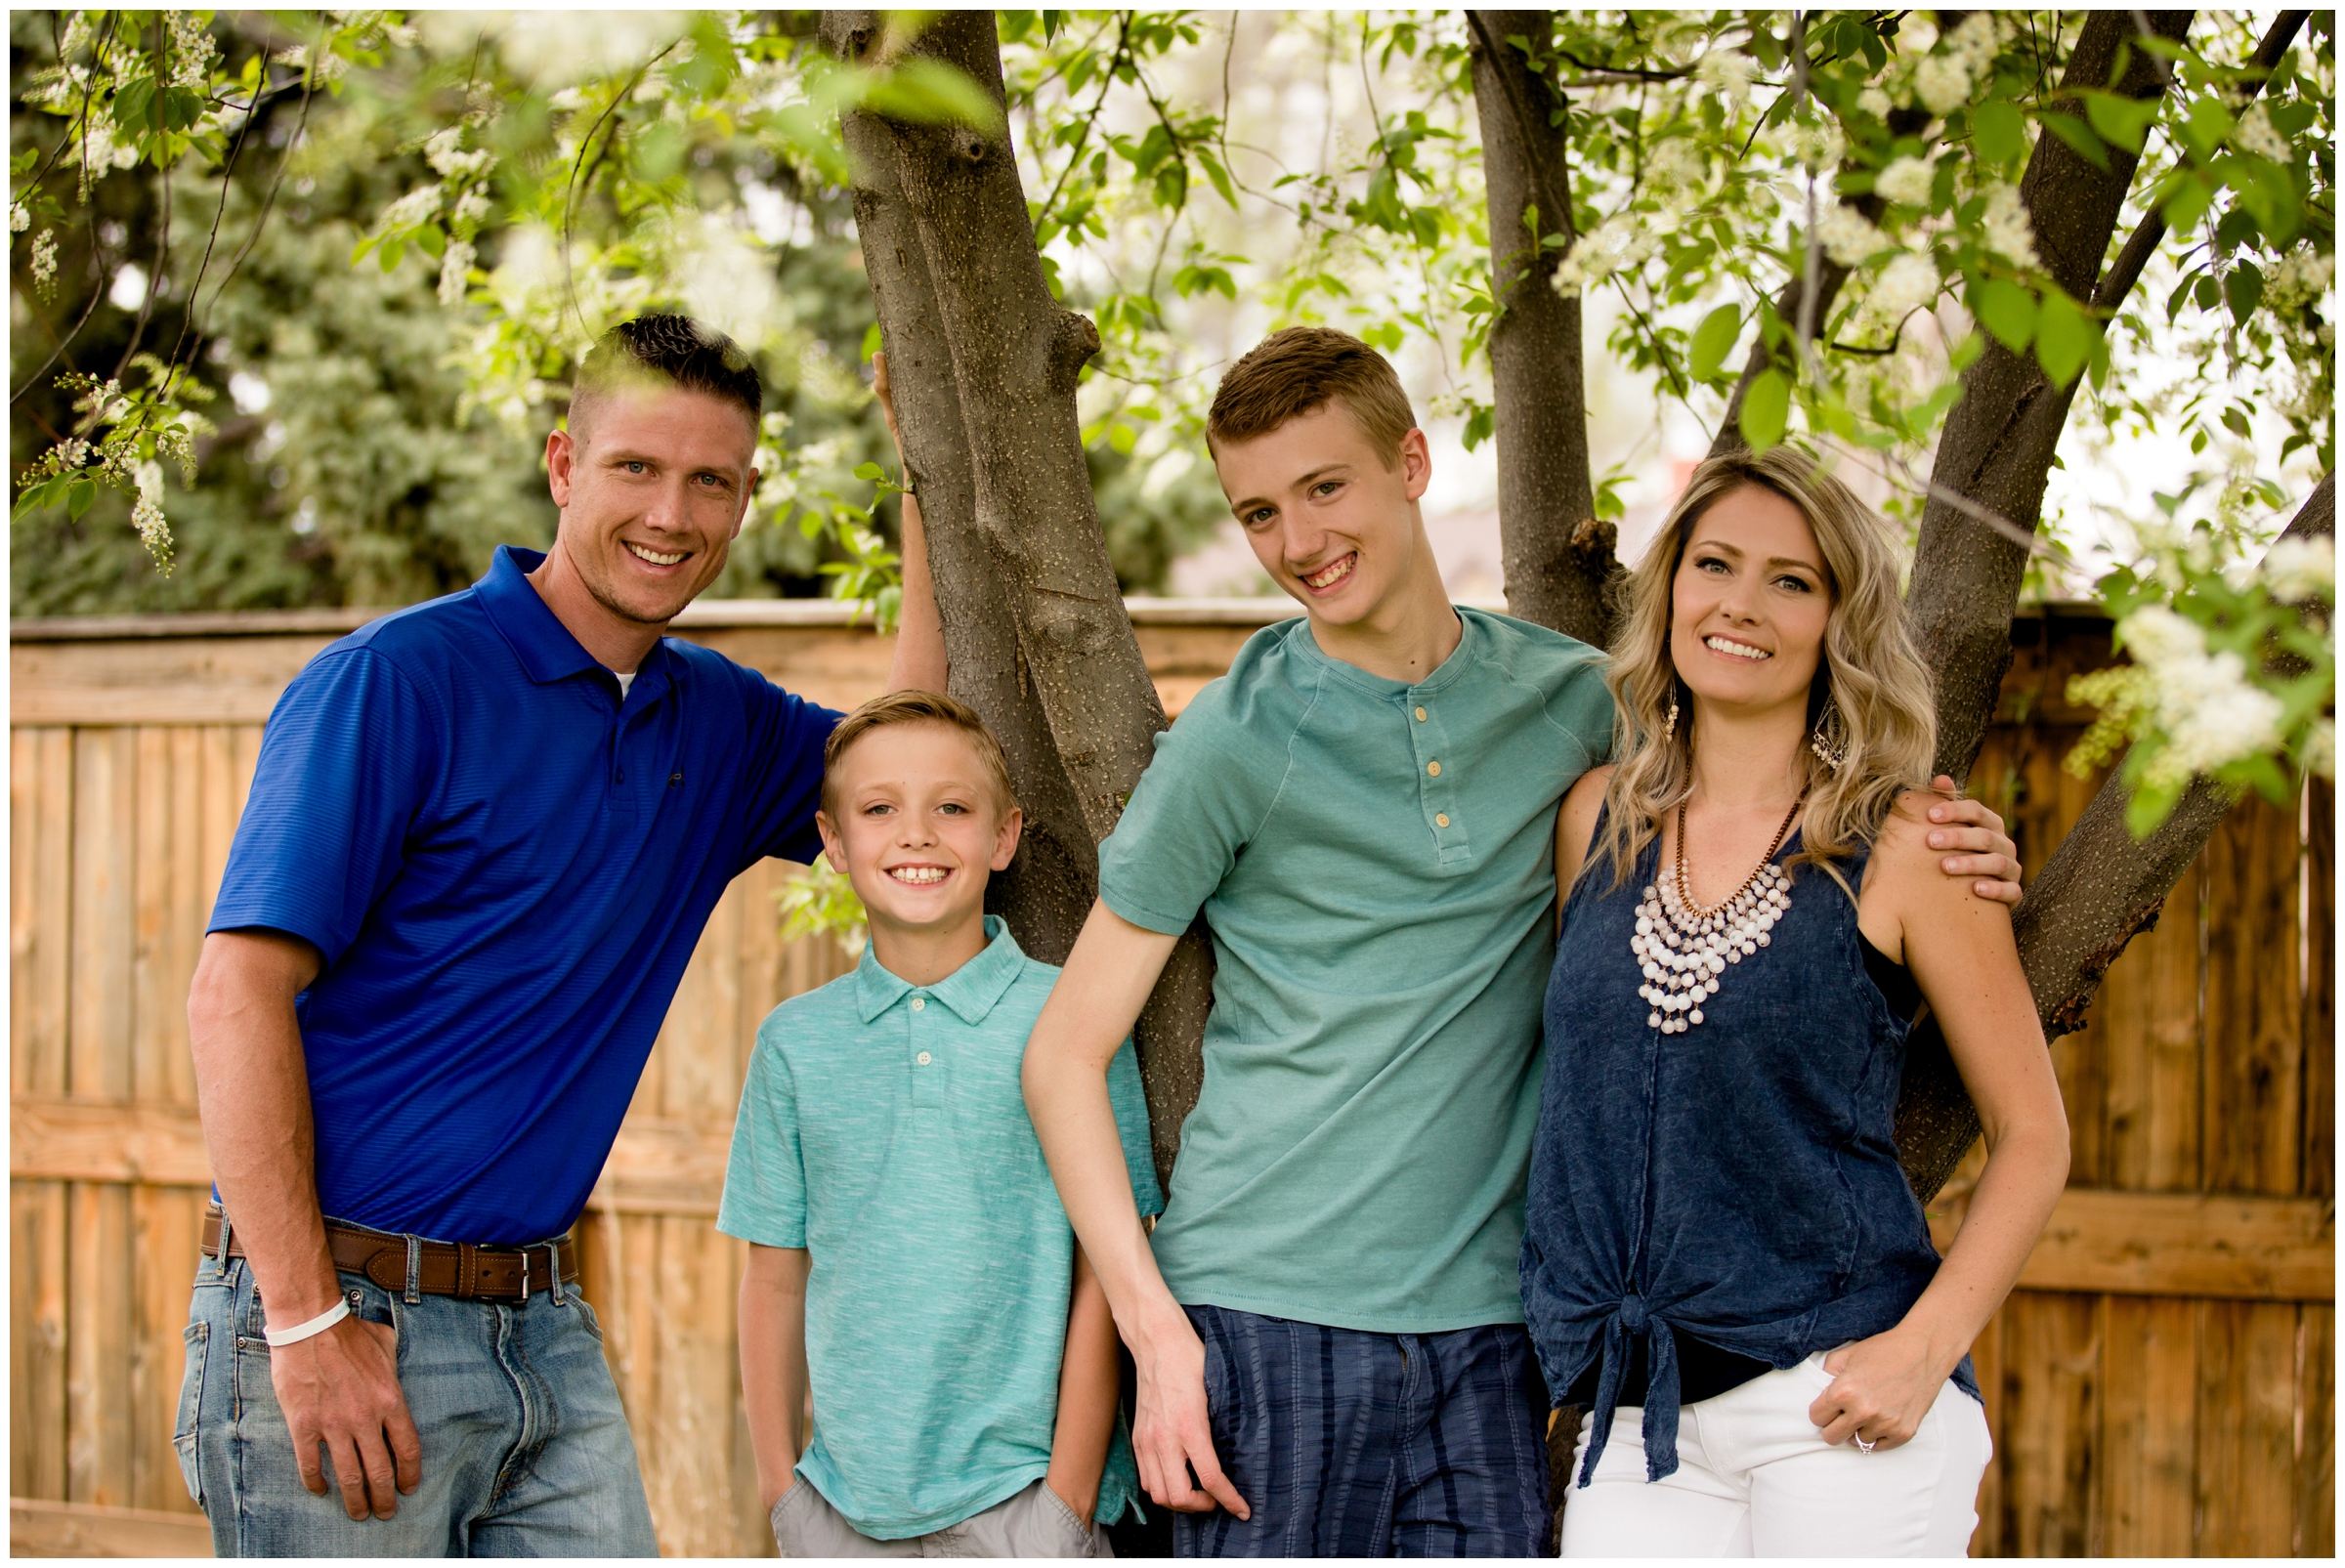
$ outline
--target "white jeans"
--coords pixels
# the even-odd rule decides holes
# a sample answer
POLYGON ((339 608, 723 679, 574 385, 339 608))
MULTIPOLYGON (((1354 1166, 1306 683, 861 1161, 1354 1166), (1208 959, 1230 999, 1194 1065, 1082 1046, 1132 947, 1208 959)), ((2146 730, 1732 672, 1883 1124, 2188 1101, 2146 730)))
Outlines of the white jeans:
POLYGON ((1716 1397, 1681 1408, 1679 1469, 1647 1485, 1641 1409, 1621 1407, 1590 1486, 1575 1485, 1593 1431, 1594 1414, 1584 1416, 1563 1511, 1560 1553, 1566 1557, 1963 1557, 1978 1521, 1974 1504, 1992 1447, 1981 1404, 1948 1381, 1910 1443, 1866 1455, 1851 1444, 1825 1445, 1807 1411, 1830 1380, 1821 1351, 1796 1367, 1769 1373, 1716 1397))

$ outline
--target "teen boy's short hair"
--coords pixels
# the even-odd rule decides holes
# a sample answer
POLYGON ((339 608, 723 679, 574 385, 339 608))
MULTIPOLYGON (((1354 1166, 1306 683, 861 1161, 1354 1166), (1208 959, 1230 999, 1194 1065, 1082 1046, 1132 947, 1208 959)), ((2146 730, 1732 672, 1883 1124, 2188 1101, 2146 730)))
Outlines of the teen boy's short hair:
POLYGON ((974 751, 996 797, 998 813, 1004 815, 1017 806, 1002 747, 971 706, 950 695, 916 689, 899 690, 868 701, 843 718, 831 735, 825 749, 825 775, 821 794, 822 810, 834 816, 837 810, 834 784, 842 757, 859 740, 879 729, 918 723, 941 723, 961 733, 974 751))
POLYGON ((746 353, 725 333, 685 315, 653 313, 622 322, 606 332, 582 360, 569 410, 569 427, 574 437, 581 439, 595 403, 616 393, 646 385, 699 392, 736 405, 747 415, 752 432, 758 428, 762 410, 762 380, 746 353))
POLYGON ((1271 432, 1288 421, 1338 400, 1358 423, 1372 445, 1395 462, 1404 437, 1417 425, 1407 397, 1389 361, 1360 339, 1334 328, 1303 326, 1276 331, 1240 359, 1223 376, 1211 408, 1207 430, 1209 443, 1246 441, 1271 432))

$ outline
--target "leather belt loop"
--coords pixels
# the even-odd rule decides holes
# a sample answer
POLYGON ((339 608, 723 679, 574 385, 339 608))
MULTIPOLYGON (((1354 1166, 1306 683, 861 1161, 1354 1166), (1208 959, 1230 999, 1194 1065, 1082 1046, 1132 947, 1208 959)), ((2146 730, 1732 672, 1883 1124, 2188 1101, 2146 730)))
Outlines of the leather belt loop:
POLYGON ((474 1247, 468 1243, 458 1243, 457 1248, 457 1268, 456 1287, 453 1293, 458 1299, 469 1299, 474 1295, 477 1277, 477 1255, 474 1247))
POLYGON ((419 1305, 422 1299, 420 1284, 422 1250, 422 1240, 419 1235, 409 1234, 405 1237, 405 1276, 404 1298, 406 1305, 419 1305))
POLYGON ((521 1305, 526 1308, 530 1294, 530 1255, 528 1247, 524 1246, 520 1250, 520 1264, 521 1305))
POLYGON ((231 1220, 224 1207, 220 1209, 220 1221, 216 1263, 219 1271, 225 1273, 230 1259, 231 1228, 231 1220))
POLYGON ((546 1243, 549 1259, 552 1298, 557 1307, 567 1305, 562 1282, 559 1240, 546 1243))

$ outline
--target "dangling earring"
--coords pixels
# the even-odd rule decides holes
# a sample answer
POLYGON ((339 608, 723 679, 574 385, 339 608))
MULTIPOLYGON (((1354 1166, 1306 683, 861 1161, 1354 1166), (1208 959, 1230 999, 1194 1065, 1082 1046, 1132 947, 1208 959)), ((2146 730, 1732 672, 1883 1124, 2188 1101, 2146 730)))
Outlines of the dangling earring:
POLYGON ((1663 740, 1665 744, 1673 742, 1675 730, 1679 715, 1679 705, 1673 694, 1665 718, 1663 740))
POLYGON ((1846 763, 1850 748, 1847 727, 1834 696, 1829 693, 1811 737, 1811 747, 1816 757, 1836 775, 1846 763))

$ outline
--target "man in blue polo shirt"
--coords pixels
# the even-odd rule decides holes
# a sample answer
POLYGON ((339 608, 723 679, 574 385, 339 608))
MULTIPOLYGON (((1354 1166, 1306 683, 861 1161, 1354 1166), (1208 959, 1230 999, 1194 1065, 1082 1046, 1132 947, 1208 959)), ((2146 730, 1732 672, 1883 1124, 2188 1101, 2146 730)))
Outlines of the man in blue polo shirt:
MULTIPOLYGON (((662 636, 669 620, 719 574, 754 487, 761 384, 737 345, 686 318, 650 316, 613 330, 583 363, 566 430, 550 434, 545 460, 561 523, 547 555, 505 547, 474 588, 381 619, 325 651, 295 680, 273 713, 189 1001, 202 1123, 224 1214, 207 1218, 176 1443, 220 1555, 656 1555, 657 1549, 631 1441, 566 1233, 585 1205, 704 920, 735 874, 764 856, 811 861, 824 745, 837 717, 709 651, 662 636)), ((944 657, 916 520, 907 504, 907 614, 891 682, 943 688, 944 657)))

